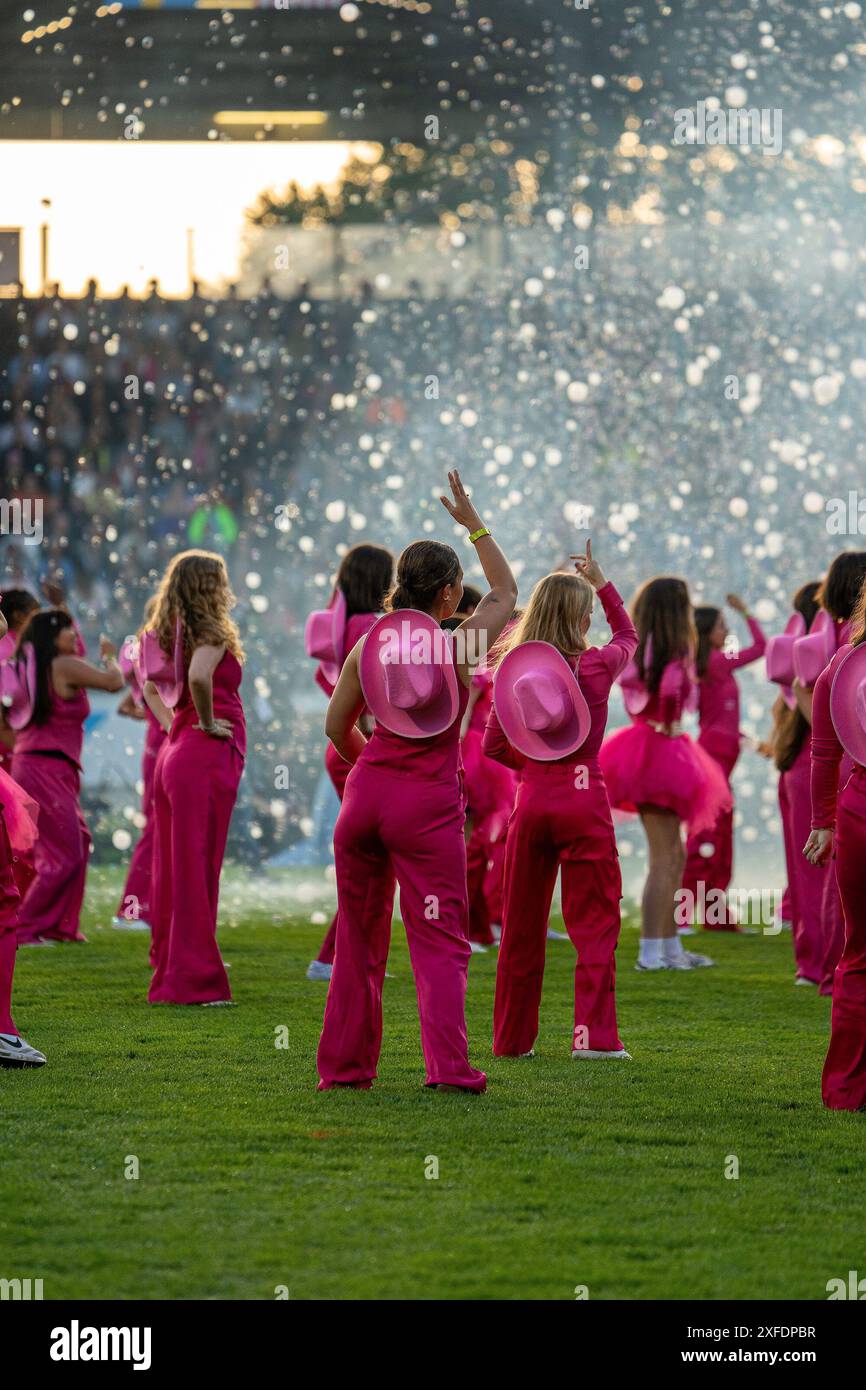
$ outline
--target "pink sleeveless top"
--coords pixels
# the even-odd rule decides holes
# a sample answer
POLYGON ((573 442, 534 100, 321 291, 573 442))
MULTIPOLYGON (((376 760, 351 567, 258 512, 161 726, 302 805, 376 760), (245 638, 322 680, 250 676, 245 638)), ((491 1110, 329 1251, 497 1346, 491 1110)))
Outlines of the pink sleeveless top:
POLYGON ((84 724, 90 712, 90 703, 85 689, 79 689, 74 696, 68 699, 60 698, 52 688, 50 715, 44 724, 38 724, 33 721, 15 735, 15 756, 24 753, 61 753, 79 769, 83 740, 84 724))
POLYGON ((459 702, 458 713, 452 724, 443 733, 427 738, 412 739, 393 733, 377 722, 371 737, 357 760, 356 766, 374 768, 400 778, 422 782, 451 781, 463 771, 460 750, 460 726, 468 701, 469 690, 458 680, 459 702))
MULTIPOLYGON (((213 676, 213 717, 227 720, 232 724, 234 732, 232 743, 243 758, 246 753, 246 728, 244 711, 239 689, 242 680, 243 668, 235 656, 227 650, 218 664, 213 676)), ((190 692, 187 672, 185 676, 182 694, 175 710, 169 738, 173 743, 187 730, 198 724, 199 720, 190 692)))

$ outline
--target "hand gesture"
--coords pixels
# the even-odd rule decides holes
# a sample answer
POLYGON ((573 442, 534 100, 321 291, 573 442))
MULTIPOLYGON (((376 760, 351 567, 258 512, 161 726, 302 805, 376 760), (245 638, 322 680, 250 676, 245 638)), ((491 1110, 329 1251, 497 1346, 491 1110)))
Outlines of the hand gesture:
POLYGON ((225 740, 233 738, 233 728, 230 721, 220 718, 215 718, 211 727, 204 727, 199 723, 195 727, 212 737, 225 740))
POLYGON ((112 661, 116 661, 117 650, 114 644, 103 634, 99 638, 100 655, 103 662, 112 661))
POLYGON ((606 583, 606 579, 598 562, 592 558, 591 539, 587 538, 585 555, 580 556, 576 555, 569 556, 575 563, 575 569, 577 573, 587 579, 596 591, 606 583))
POLYGON ((484 524, 476 509, 469 498, 460 479, 458 471, 454 470, 448 472, 448 481, 451 488, 453 500, 449 500, 445 495, 440 496, 440 500, 457 523, 462 525, 471 533, 481 528, 484 524))
POLYGON ((743 599, 734 593, 731 593, 726 596, 726 603, 734 610, 745 616, 749 609, 743 599))
POLYGON ((830 859, 833 850, 834 832, 832 827, 812 830, 802 852, 812 865, 822 865, 830 859))

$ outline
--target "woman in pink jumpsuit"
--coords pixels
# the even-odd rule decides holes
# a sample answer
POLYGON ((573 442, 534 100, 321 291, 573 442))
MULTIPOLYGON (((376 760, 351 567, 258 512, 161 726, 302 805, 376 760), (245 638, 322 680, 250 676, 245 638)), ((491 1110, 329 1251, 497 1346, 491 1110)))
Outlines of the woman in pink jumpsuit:
MULTIPOLYGON (((706 606, 695 608, 698 643, 696 667, 699 680, 699 744, 719 765, 729 785, 740 753, 739 690, 734 673, 763 657, 767 641, 760 626, 749 614, 746 606, 736 594, 728 594, 727 603, 744 617, 752 640, 750 645, 736 652, 725 651, 725 645, 729 632, 722 610, 706 606)), ((698 900, 700 893, 698 885, 703 881, 705 893, 714 890, 727 893, 733 870, 733 790, 731 808, 721 813, 714 828, 688 837, 686 851, 687 857, 682 886, 698 900)), ((726 923, 704 922, 705 930, 736 930, 736 923, 728 913, 726 923)))
MULTIPOLYGON (((459 751, 460 718, 466 707, 472 668, 464 657, 472 638, 489 647, 497 639, 514 609, 516 586, 509 566, 453 472, 448 475, 454 501, 441 499, 455 520, 468 530, 490 588, 473 615, 453 635, 454 645, 418 664, 402 654, 387 666, 375 628, 347 657, 329 708, 325 731, 345 760, 352 764, 335 833, 338 913, 335 956, 318 1053, 319 1090, 341 1085, 367 1089, 376 1077, 382 1030, 382 988, 390 938, 394 882, 400 882, 401 907, 417 989, 427 1086, 476 1092, 486 1089, 486 1077, 469 1063, 464 1008, 469 955, 464 814, 459 751), (362 668, 378 674, 402 705, 373 704, 370 686, 361 687, 362 668), (428 701, 439 700, 441 690, 452 702, 428 736, 423 733, 428 701), (369 742, 355 724, 366 703, 377 718, 369 742)), ((390 616, 379 621, 423 632, 431 627, 446 641, 437 624, 456 611, 462 591, 462 568, 455 550, 432 540, 411 544, 400 557, 390 616)))
MULTIPOLYGON (((393 580, 394 557, 390 550, 374 544, 360 544, 350 549, 342 560, 336 582, 336 588, 345 598, 345 628, 341 634, 334 668, 321 661, 313 678, 329 698, 333 693, 338 675, 346 656, 375 623, 382 610, 393 580)), ((316 957, 307 970, 307 979, 329 981, 333 962, 337 919, 335 914, 316 957)), ((326 769, 341 802, 350 767, 329 742, 325 756, 326 769)))
MULTIPOLYGON (((779 772, 778 793, 782 823, 788 886, 788 914, 784 919, 790 921, 796 972, 795 983, 807 986, 819 984, 822 978, 824 949, 822 919, 822 906, 828 866, 810 863, 802 852, 811 828, 810 778, 811 774, 811 726, 795 702, 793 709, 781 694, 774 707, 774 728, 772 740, 772 756, 779 772)), ((803 617, 806 633, 818 612, 817 594, 821 585, 815 580, 801 587, 793 599, 793 609, 803 617)))
POLYGON ((30 945, 48 941, 85 941, 80 924, 91 839, 80 805, 80 778, 84 723, 90 711, 87 688, 115 692, 124 685, 114 647, 104 636, 101 640, 102 668, 77 655, 81 643, 73 621, 66 610, 55 608, 34 612, 21 634, 15 662, 16 670, 32 669, 34 693, 31 718, 17 731, 12 766, 13 777, 39 806, 39 836, 35 848, 35 877, 18 912, 18 943, 30 945))
POLYGON ((163 653, 171 652, 179 619, 181 689, 171 715, 155 681, 145 678, 144 697, 169 735, 156 763, 154 787, 155 829, 152 892, 154 971, 147 999, 154 1004, 209 1005, 231 1003, 231 990, 216 939, 219 883, 228 832, 246 753, 245 717, 240 693, 243 653, 237 629, 229 614, 235 601, 222 557, 202 551, 187 551, 171 561, 158 592, 152 627, 163 653))
POLYGON ((855 1111, 866 1106, 866 765, 866 730, 862 715, 865 673, 862 648, 866 634, 866 584, 851 627, 851 644, 844 643, 815 683, 812 707, 812 771, 811 792, 813 828, 805 847, 805 855, 813 864, 830 863, 835 852, 835 873, 844 915, 844 947, 833 976, 831 1036, 822 1076, 822 1096, 827 1108, 855 1111), (844 758, 851 770, 839 776, 844 758), (846 753, 840 731, 852 752, 846 753))
MULTIPOLYGON (((165 739, 165 730, 160 722, 144 702, 136 659, 137 642, 130 642, 121 648, 120 665, 129 688, 117 711, 120 715, 147 723, 141 765, 142 794, 141 809, 144 825, 132 854, 118 909, 112 924, 117 930, 151 930, 150 923, 151 912, 150 901, 155 822, 153 810, 153 790, 157 758, 165 739)), ((152 616, 155 602, 150 599, 145 610, 145 624, 152 616)))
POLYGON ((680 728, 682 712, 697 702, 697 687, 693 661, 696 638, 687 587, 680 578, 661 576, 648 581, 637 594, 632 611, 639 641, 636 656, 620 677, 633 723, 606 738, 598 756, 612 807, 640 814, 648 842, 649 866, 642 898, 641 942, 637 970, 686 970, 713 965, 708 957, 684 950, 677 929, 684 895, 681 885, 685 862, 682 826, 691 834, 710 829, 731 803, 730 789, 718 764, 680 728))
MULTIPOLYGON (((528 642, 550 643, 570 665, 589 712, 585 738, 567 756, 538 759, 516 749, 502 731, 497 688, 483 741, 486 754, 521 772, 506 848, 503 927, 497 968, 493 1050, 496 1055, 517 1056, 531 1053, 537 1035, 548 917, 558 870, 562 870, 562 901, 565 926, 577 953, 572 1054, 575 1058, 628 1058, 617 1031, 615 996, 615 952, 620 930, 621 880, 615 836, 598 754, 604 736, 610 687, 637 649, 637 634, 614 585, 606 580, 587 543, 586 557, 576 558, 577 575, 552 574, 539 582, 516 629, 505 642, 510 653, 528 642), (596 590, 613 636, 604 648, 589 647, 586 640, 596 590)), ((502 666, 496 685, 506 677, 506 665, 502 666)))
MULTIPOLYGON (((0 767, 0 1066, 10 1068, 38 1067, 45 1064, 46 1057, 21 1036, 12 1017, 11 1006, 17 946, 17 916, 21 901, 34 875, 33 855, 37 834, 38 806, 4 770, 0 767)), ((7 636, 6 616, 0 610, 0 642, 7 636)))
MULTIPOLYGON (((843 551, 833 560, 817 596, 822 609, 833 621, 835 638, 830 648, 837 650, 848 641, 853 618, 866 577, 866 551, 843 551)), ((836 875, 829 871, 824 878, 821 912, 823 944, 819 993, 828 997, 832 994, 834 974, 842 952, 844 941, 844 924, 842 906, 836 875)), ((793 688, 798 707, 806 720, 812 725, 812 708, 813 690, 796 681, 793 688)), ((843 753, 841 779, 846 782, 853 769, 850 758, 843 753)))

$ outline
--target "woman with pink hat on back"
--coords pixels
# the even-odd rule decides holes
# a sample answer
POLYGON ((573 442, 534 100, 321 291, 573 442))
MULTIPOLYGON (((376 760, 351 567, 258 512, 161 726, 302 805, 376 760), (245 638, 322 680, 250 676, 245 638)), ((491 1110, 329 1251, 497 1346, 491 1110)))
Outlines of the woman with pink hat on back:
MULTIPOLYGON (((393 583, 394 558, 390 550, 376 544, 362 543, 351 548, 342 559, 329 608, 310 614, 305 629, 306 652, 320 661, 314 679, 330 699, 346 656, 375 623, 382 612, 387 594, 393 583)), ((310 963, 306 973, 307 979, 328 981, 331 977, 336 935, 336 914, 314 961, 310 963)), ((325 755, 325 766, 338 797, 342 798, 350 767, 329 741, 325 755)), ((361 715, 362 726, 371 731, 369 716, 361 715)))
POLYGON ((501 1056, 530 1056, 537 1033, 549 910, 559 869, 562 873, 562 902, 565 925, 576 951, 573 1058, 629 1058, 617 1033, 615 1001, 615 952, 620 930, 621 879, 610 808, 598 758, 605 727, 611 685, 637 649, 637 635, 616 588, 604 576, 587 539, 586 556, 575 557, 576 574, 554 572, 537 583, 521 619, 501 645, 506 651, 496 667, 493 708, 484 735, 485 754, 519 770, 520 779, 505 850, 504 916, 498 963, 494 1016, 494 1053, 501 1056), (611 641, 603 648, 591 648, 586 641, 596 591, 612 631, 611 641))
POLYGON ((451 635, 439 623, 457 610, 462 591, 462 566, 453 547, 431 540, 413 542, 401 555, 388 611, 347 656, 328 710, 325 732, 351 767, 335 832, 338 909, 335 956, 318 1053, 319 1090, 343 1085, 366 1090, 376 1077, 382 1030, 382 989, 390 939, 393 896, 396 877, 418 998, 427 1086, 449 1090, 484 1091, 487 1077, 469 1063, 464 1007, 469 957, 464 807, 459 750, 461 716, 466 707, 473 663, 496 641, 513 611, 517 588, 508 564, 454 472, 448 474, 453 499, 441 499, 455 521, 468 531, 490 589, 473 614, 451 635), (368 741, 356 723, 366 705, 376 720, 368 741))
POLYGON ((866 1106, 866 584, 865 580, 844 642, 815 683, 812 705, 812 830, 803 852, 811 864, 829 864, 835 858, 835 875, 844 914, 844 947, 833 976, 831 1036, 822 1076, 822 1096, 827 1108, 855 1111, 866 1106))
MULTIPOLYGON (((866 551, 842 551, 831 564, 818 595, 820 610, 810 627, 808 634, 795 641, 793 649, 794 681, 793 692, 798 708, 811 727, 814 688, 822 672, 827 668, 836 652, 848 642, 854 615, 866 577, 866 551)), ((834 973, 842 952, 844 941, 844 925, 841 899, 835 875, 829 871, 825 877, 821 908, 823 943, 819 993, 826 996, 832 995, 834 973)), ((840 781, 846 781, 852 770, 851 760, 844 754, 840 781)))

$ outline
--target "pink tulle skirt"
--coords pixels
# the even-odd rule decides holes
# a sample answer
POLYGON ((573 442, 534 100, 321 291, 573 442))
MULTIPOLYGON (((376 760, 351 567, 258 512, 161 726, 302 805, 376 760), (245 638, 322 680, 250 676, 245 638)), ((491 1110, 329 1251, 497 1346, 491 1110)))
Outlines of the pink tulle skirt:
POLYGON ((0 767, 0 932, 14 928, 19 906, 34 876, 33 847, 38 835, 37 826, 38 804, 0 767))
POLYGON ((651 805, 672 811, 685 823, 690 834, 712 828, 721 812, 731 809, 733 803, 729 786, 719 765, 686 733, 670 737, 637 720, 630 726, 615 732, 603 743, 599 756, 611 806, 621 811, 636 812, 641 805, 651 805))

